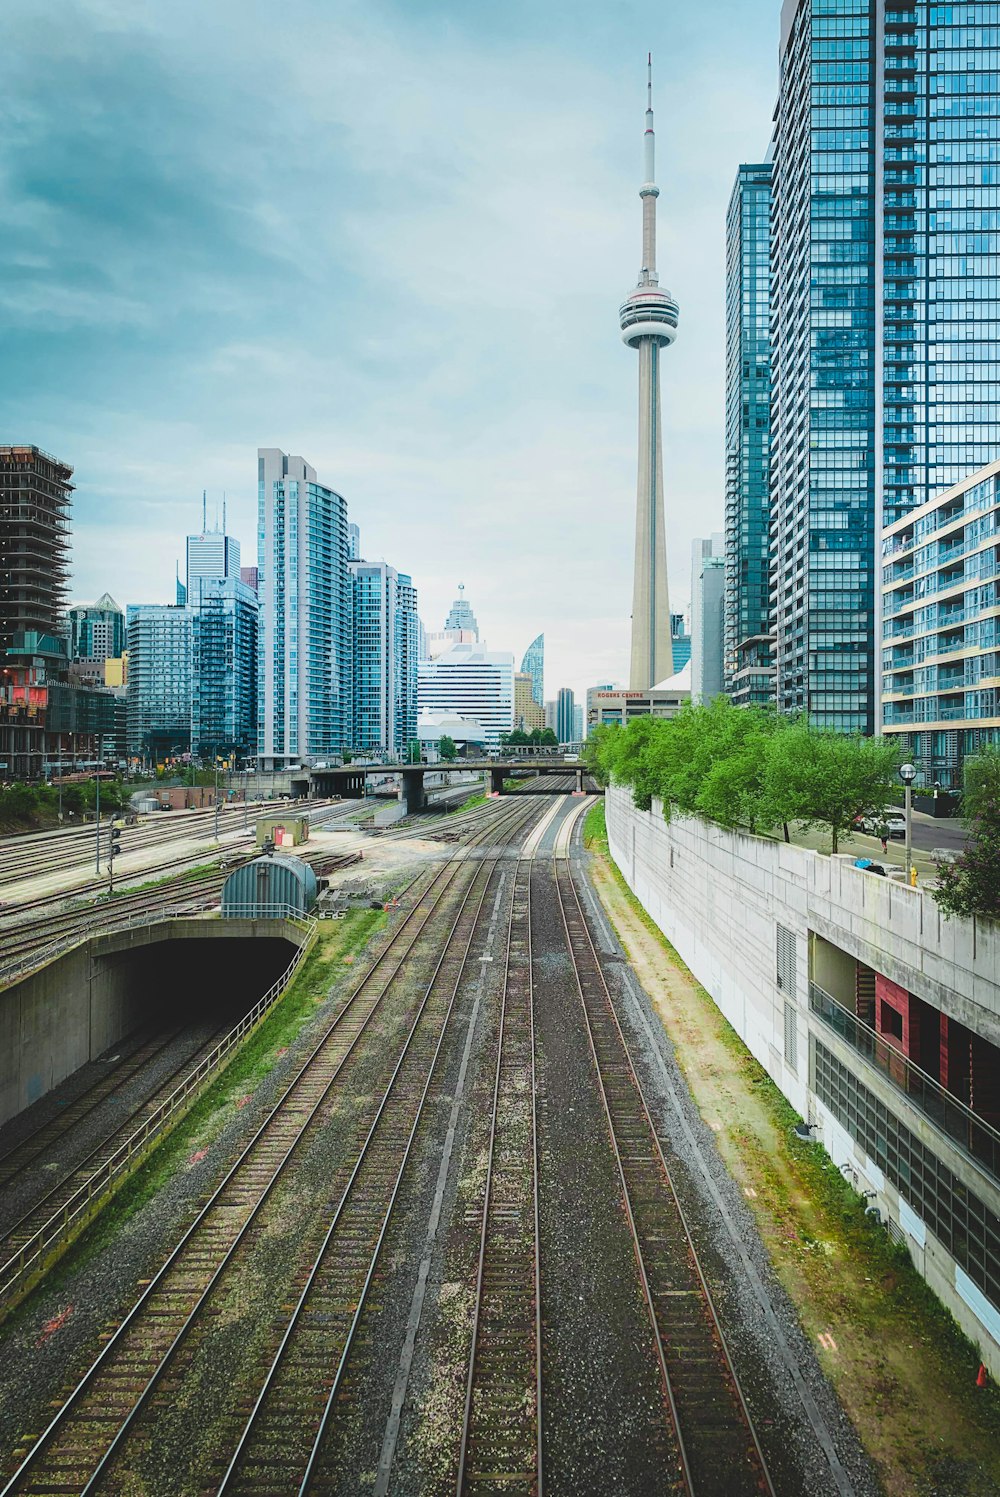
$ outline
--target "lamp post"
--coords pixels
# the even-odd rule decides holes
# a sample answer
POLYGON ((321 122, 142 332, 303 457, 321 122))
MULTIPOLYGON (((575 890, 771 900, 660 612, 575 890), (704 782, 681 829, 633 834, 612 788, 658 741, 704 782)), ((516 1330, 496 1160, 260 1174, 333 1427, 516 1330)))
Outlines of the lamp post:
POLYGON ((904 785, 905 841, 905 866, 907 882, 912 884, 913 880, 912 863, 912 786, 918 772, 916 766, 911 763, 907 763, 899 767, 899 775, 904 785))

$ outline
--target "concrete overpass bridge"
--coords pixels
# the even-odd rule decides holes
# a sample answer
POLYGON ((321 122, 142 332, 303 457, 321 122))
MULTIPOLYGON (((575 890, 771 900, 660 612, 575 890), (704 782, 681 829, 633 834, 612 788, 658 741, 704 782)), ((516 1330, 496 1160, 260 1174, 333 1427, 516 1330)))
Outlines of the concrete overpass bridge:
POLYGON ((576 755, 549 750, 523 751, 515 750, 480 758, 456 760, 452 763, 419 764, 387 763, 313 768, 290 772, 293 793, 311 798, 339 795, 348 798, 364 796, 366 780, 396 773, 402 777, 403 795, 409 813, 423 809, 428 802, 424 788, 424 776, 450 770, 471 771, 489 775, 491 792, 502 795, 505 781, 529 769, 541 774, 574 774, 578 791, 583 791, 587 768, 576 755))

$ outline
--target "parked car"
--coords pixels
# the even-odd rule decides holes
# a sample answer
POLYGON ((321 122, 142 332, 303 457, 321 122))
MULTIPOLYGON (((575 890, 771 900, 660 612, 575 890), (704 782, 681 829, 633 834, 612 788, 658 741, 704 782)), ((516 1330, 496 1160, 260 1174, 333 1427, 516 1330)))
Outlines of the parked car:
POLYGON ((901 840, 905 839, 905 817, 897 812, 887 812, 883 814, 869 814, 865 816, 863 830, 869 835, 877 837, 881 835, 885 827, 888 838, 901 840))

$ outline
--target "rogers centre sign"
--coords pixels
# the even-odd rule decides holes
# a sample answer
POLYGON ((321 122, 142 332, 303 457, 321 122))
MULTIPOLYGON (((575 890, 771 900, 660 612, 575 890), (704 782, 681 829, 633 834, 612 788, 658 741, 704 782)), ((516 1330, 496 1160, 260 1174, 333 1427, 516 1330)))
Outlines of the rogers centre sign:
POLYGON ((623 690, 621 691, 601 691, 596 693, 597 699, 604 699, 613 698, 618 699, 625 698, 629 699, 642 698, 649 694, 645 692, 636 690, 623 690))

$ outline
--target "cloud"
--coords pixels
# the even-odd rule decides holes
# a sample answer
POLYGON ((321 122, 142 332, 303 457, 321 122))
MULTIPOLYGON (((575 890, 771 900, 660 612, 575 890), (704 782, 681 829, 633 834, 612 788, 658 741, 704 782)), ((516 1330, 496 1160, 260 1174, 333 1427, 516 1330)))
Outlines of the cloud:
POLYGON ((255 547, 257 445, 302 453, 348 499, 368 551, 415 575, 428 625, 438 627, 462 579, 492 647, 520 651, 541 628, 548 638, 548 690, 626 674, 635 474, 635 356, 618 341, 616 310, 638 270, 642 59, 649 44, 656 55, 662 277, 681 301, 681 335, 665 361, 665 432, 672 602, 687 603, 690 538, 722 525, 724 209, 737 163, 763 152, 774 86, 776 12, 762 37, 757 4, 725 0, 706 14, 654 15, 638 4, 415 4, 171 0, 7 0, 0 44, 19 59, 0 99, 0 331, 7 351, 1 388, 6 432, 64 455, 77 473, 75 588, 84 597, 113 586, 130 600, 168 597, 185 530, 199 522, 201 488, 230 495, 230 521, 248 557, 255 547))

